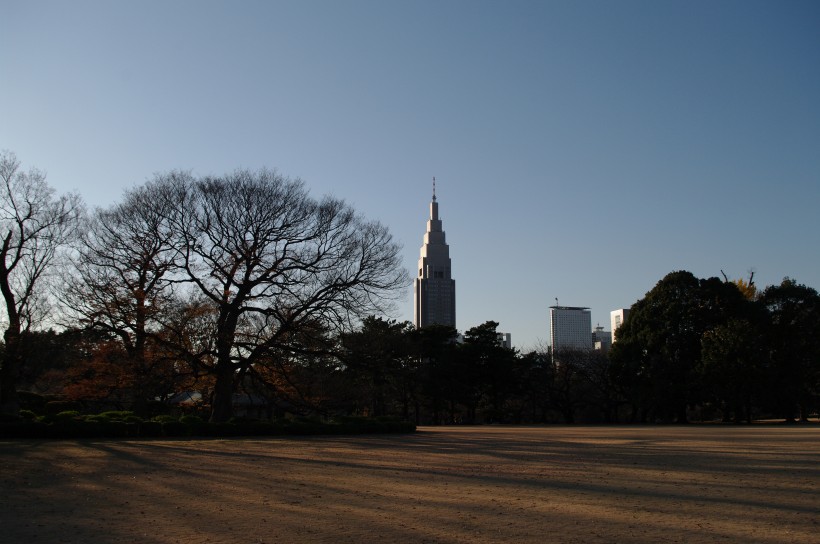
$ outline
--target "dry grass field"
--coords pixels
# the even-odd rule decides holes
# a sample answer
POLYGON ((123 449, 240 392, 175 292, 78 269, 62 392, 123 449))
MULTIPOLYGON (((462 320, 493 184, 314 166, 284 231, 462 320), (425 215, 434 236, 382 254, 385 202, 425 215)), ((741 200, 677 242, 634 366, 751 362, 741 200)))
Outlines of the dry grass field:
POLYGON ((0 542, 12 544, 207 543, 364 542, 417 543, 535 543, 673 542, 820 543, 820 425, 756 425, 752 426, 462 427, 422 428, 414 435, 213 440, 71 441, 0 440, 0 542))

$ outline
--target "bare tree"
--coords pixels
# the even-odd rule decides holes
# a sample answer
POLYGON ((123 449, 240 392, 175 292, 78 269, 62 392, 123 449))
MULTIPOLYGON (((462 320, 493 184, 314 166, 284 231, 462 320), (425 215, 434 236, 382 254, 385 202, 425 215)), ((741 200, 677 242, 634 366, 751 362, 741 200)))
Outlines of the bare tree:
POLYGON ((22 363, 20 344, 22 335, 44 319, 49 295, 46 285, 46 275, 58 257, 60 249, 75 233, 82 208, 79 196, 72 194, 54 198, 54 190, 47 185, 44 174, 34 168, 24 173, 14 153, 3 151, 0 156, 0 236, 2 243, 0 250, 0 283, 7 323, 4 335, 5 349, 0 370, 0 412, 15 415, 19 410, 16 386, 22 363))
MULTIPOLYGON (((176 183, 150 183, 127 192, 122 202, 105 209, 96 210, 80 238, 73 276, 63 297, 66 306, 84 326, 111 334, 119 340, 126 355, 127 372, 132 378, 132 408, 140 412, 146 402, 162 393, 156 386, 168 387, 159 380, 164 374, 159 367, 168 365, 166 354, 152 338, 159 331, 173 301, 173 280, 177 265, 176 237, 170 225, 169 203, 174 200, 176 183)), ((174 173, 170 177, 174 180, 187 178, 187 173, 174 173)))
POLYGON ((302 349, 293 343, 294 332, 347 330, 365 316, 384 311, 398 290, 408 284, 406 271, 401 267, 398 246, 385 226, 362 218, 349 206, 336 198, 312 199, 301 181, 287 179, 272 171, 241 171, 219 178, 205 178, 188 184, 186 197, 175 196, 173 226, 179 237, 180 262, 187 281, 214 307, 213 352, 198 360, 215 376, 212 421, 224 421, 232 417, 232 399, 237 381, 253 364, 261 364, 277 351, 302 349))

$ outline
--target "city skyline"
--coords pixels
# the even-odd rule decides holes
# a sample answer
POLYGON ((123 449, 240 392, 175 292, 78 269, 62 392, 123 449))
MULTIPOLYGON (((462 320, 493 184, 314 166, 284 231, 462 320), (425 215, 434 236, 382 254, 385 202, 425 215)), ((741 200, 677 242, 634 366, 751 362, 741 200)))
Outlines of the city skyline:
MULTIPOLYGON (((815 213, 820 200, 820 77, 820 4, 810 1, 778 2, 522 1, 317 2, 277 1, 236 5, 211 1, 117 3, 1 0, 4 17, 0 18, 0 148, 14 152, 26 168, 40 168, 57 192, 78 191, 90 207, 111 205, 155 173, 181 169, 204 175, 267 167, 304 180, 314 197, 330 194, 345 199, 367 218, 383 222, 402 245, 405 267, 414 278, 431 177, 435 175, 458 289, 457 327, 461 332, 492 319, 511 335, 514 347, 525 350, 549 343, 549 307, 557 297, 563 304, 591 307, 592 324, 608 324, 611 310, 630 307, 671 270, 688 270, 699 277, 747 277, 753 268, 758 287, 779 283, 786 276, 820 289, 820 234, 815 213)), ((409 284, 391 317, 413 322, 413 287, 409 284)))

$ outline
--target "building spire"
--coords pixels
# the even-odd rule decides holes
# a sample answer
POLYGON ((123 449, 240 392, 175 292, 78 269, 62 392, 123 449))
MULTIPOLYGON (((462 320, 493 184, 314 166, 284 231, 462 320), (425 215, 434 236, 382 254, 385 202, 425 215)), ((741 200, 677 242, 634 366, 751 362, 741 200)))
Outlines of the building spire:
POLYGON ((432 179, 433 181, 433 188, 432 201, 436 202, 436 182, 435 177, 434 175, 432 179))

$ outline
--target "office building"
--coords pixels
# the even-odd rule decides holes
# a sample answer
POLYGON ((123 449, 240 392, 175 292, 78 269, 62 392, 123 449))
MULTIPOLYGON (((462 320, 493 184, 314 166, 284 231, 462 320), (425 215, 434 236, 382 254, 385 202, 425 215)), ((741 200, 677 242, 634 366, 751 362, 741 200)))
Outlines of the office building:
POLYGON ((588 307, 550 306, 550 333, 553 352, 569 349, 574 350, 591 350, 593 347, 591 329, 591 314, 588 307))
POLYGON ((503 347, 508 349, 512 349, 511 333, 506 333, 498 332, 497 337, 499 345, 503 347))
POLYGON ((604 330, 602 326, 597 325, 592 334, 593 349, 597 351, 608 352, 612 342, 612 333, 604 330))
POLYGON ((433 198, 430 204, 430 216, 420 253, 418 264, 418 275, 414 282, 414 326, 420 328, 435 324, 456 327, 456 301, 455 282, 451 274, 451 261, 439 213, 435 192, 435 178, 433 178, 433 198))
POLYGON ((611 320, 611 338, 614 343, 617 339, 616 332, 619 327, 624 323, 629 313, 629 308, 621 308, 610 312, 611 320))

